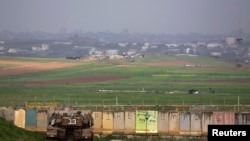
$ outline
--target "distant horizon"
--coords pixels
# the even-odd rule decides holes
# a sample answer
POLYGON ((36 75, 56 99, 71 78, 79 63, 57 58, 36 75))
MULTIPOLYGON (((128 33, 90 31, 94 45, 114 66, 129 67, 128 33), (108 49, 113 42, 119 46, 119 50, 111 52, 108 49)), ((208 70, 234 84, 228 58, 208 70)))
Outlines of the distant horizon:
MULTIPOLYGON (((119 32, 107 31, 87 31, 85 32, 80 30, 76 31, 77 30, 64 32, 59 31, 57 32, 41 31, 18 31, 6 30, 2 30, 1 29, 0 34, 6 32, 10 32, 15 34, 22 33, 31 33, 29 34, 39 33, 56 34, 80 34, 95 33, 93 34, 100 33, 105 33, 122 34, 142 34, 159 35, 212 35, 229 35, 227 36, 237 35, 237 36, 239 35, 239 31, 232 31, 228 33, 210 33, 210 34, 194 32, 186 33, 172 33, 174 34, 166 33, 151 33, 147 32, 143 33, 139 32, 124 32, 123 30, 119 32)), ((250 33, 242 33, 245 35, 250 35, 250 33)))
POLYGON ((0 31, 7 30, 14 32, 34 32, 38 31, 51 33, 83 31, 84 33, 89 32, 108 32, 119 33, 123 31, 127 31, 130 33, 144 33, 158 34, 171 34, 169 35, 198 33, 207 35, 222 34, 230 34, 236 32, 241 28, 243 33, 250 33, 250 0, 242 0, 238 1, 234 0, 187 0, 189 1, 177 0, 123 0, 119 1, 115 0, 107 0, 103 1, 95 0, 76 0, 72 1, 64 0, 24 0, 20 1, 0 0, 0 16, 1 22, 0 31))

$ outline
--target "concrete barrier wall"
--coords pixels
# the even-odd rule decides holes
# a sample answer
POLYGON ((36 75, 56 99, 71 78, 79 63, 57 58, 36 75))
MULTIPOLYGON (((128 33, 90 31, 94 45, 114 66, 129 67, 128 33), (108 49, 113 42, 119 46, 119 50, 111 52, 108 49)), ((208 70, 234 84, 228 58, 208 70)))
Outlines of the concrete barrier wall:
POLYGON ((25 114, 26 112, 25 119, 26 119, 25 124, 25 128, 31 128, 29 127, 35 128, 37 125, 37 113, 36 109, 26 109, 26 110, 25 114))
POLYGON ((14 113, 14 125, 16 125, 16 126, 21 128, 25 128, 25 120, 26 122, 25 117, 25 110, 23 109, 17 109, 19 110, 15 110, 14 113))
POLYGON ((169 120, 169 135, 179 135, 180 125, 180 121, 179 123, 180 119, 179 112, 169 112, 168 118, 169 120))
POLYGON ((234 125, 235 123, 235 113, 233 112, 224 112, 224 124, 231 125, 229 124, 234 125))
POLYGON ((169 119, 168 114, 168 112, 163 112, 165 111, 161 112, 162 111, 158 112, 158 134, 165 135, 167 135, 169 132, 169 121, 168 117, 169 119))
POLYGON ((136 111, 136 133, 147 133, 145 134, 157 133, 157 127, 158 113, 157 111, 143 110, 140 110, 136 111))
MULTIPOLYGON (((138 110, 134 111, 82 111, 82 113, 91 113, 94 120, 94 125, 92 128, 95 134, 147 134, 168 135, 173 136, 171 135, 196 136, 207 135, 207 128, 209 124, 222 125, 231 124, 250 125, 250 113, 218 112, 168 112, 164 111, 144 110, 138 110)), ((13 119, 14 124, 19 127, 24 128, 30 127, 42 129, 45 132, 48 125, 49 117, 53 112, 58 113, 73 112, 71 111, 60 110, 56 111, 45 110, 23 109, 17 109, 1 108, 1 116, 5 117, 9 120, 13 119)))
POLYGON ((0 116, 9 121, 14 122, 14 111, 16 111, 12 108, 1 107, 0 109, 1 113, 0 116))
POLYGON ((179 119, 180 129, 179 134, 182 135, 190 135, 191 127, 191 114, 188 112, 181 112, 180 115, 180 121, 179 119))
POLYGON ((94 123, 93 127, 92 127, 95 133, 101 133, 102 131, 102 124, 103 124, 102 120, 103 116, 102 118, 102 112, 96 111, 94 112, 92 112, 92 116, 94 121, 94 123))
POLYGON ((195 136, 201 136, 202 134, 202 126, 201 122, 202 118, 202 113, 201 113, 195 112, 197 113, 191 113, 191 126, 190 135, 195 136))
POLYGON ((124 118, 125 115, 123 111, 119 112, 114 112, 114 124, 113 122, 114 126, 113 131, 115 133, 123 133, 125 128, 124 124, 125 126, 125 116, 124 118))
POLYGON ((201 127, 202 131, 202 134, 205 135, 208 133, 208 125, 211 124, 212 124, 212 117, 213 113, 211 112, 203 112, 202 114, 201 125, 202 129, 201 127))
POLYGON ((114 131, 113 130, 114 116, 112 111, 105 111, 101 114, 103 114, 102 125, 102 133, 105 134, 110 134, 114 131))
POLYGON ((213 112, 212 120, 212 124, 220 125, 231 124, 235 124, 235 113, 233 112, 213 112))
POLYGON ((135 111, 125 111, 125 122, 124 129, 125 127, 124 133, 127 134, 135 134, 136 128, 135 130, 136 125, 135 127, 136 124, 135 111))
POLYGON ((224 112, 214 112, 212 116, 212 124, 221 125, 224 123, 224 112))
POLYGON ((236 113, 235 116, 235 124, 240 125, 250 125, 250 113, 236 113))
POLYGON ((146 128, 148 133, 157 133, 158 131, 158 111, 147 111, 149 116, 148 120, 146 121, 147 123, 147 128, 146 128))
POLYGON ((40 130, 46 130, 48 125, 48 114, 46 110, 38 110, 37 113, 37 128, 40 130))

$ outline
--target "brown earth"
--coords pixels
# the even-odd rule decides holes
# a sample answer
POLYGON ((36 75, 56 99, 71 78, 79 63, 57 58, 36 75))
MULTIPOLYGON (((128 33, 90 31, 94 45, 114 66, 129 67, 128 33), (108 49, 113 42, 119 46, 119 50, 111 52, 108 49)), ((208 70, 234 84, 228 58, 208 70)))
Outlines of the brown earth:
POLYGON ((15 67, 9 67, 1 69, 0 70, 0 76, 4 76, 13 75, 21 74, 29 72, 37 72, 47 70, 51 70, 61 68, 68 67, 72 66, 79 65, 79 63, 61 62, 55 62, 41 63, 27 62, 9 61, 0 61, 0 65, 12 65, 15 67))
MULTIPOLYGON (((33 72, 37 72, 41 71, 50 70, 61 68, 69 67, 77 65, 81 64, 80 63, 68 62, 55 62, 41 63, 27 62, 9 61, 0 61, 0 65, 13 65, 13 67, 8 67, 1 69, 0 70, 0 76, 4 76, 21 74, 26 73, 33 72)), ((61 84, 67 84, 84 83, 99 82, 112 80, 121 79, 125 77, 126 76, 108 75, 99 75, 95 76, 92 76, 76 78, 62 79, 51 80, 39 81, 25 82, 20 85, 31 86, 42 85, 61 84)))

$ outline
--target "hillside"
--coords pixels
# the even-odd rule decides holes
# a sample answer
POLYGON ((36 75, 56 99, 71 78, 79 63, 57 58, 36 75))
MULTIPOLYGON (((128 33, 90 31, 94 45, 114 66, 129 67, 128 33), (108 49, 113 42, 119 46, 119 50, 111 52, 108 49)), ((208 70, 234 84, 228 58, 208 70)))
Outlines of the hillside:
POLYGON ((45 137, 44 133, 35 132, 27 131, 23 129, 17 127, 12 123, 11 122, 4 119, 5 118, 0 117, 0 137, 1 141, 33 141, 44 141, 45 137))

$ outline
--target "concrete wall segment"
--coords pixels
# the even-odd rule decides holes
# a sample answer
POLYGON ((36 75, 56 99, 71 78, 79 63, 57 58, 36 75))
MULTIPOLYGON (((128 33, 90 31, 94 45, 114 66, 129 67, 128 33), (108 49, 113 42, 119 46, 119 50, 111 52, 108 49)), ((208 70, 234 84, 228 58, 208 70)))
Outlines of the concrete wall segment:
POLYGON ((180 129, 179 134, 182 135, 190 135, 191 127, 191 116, 190 112, 180 112, 180 119, 179 123, 180 125, 180 129))
POLYGON ((123 111, 121 112, 114 112, 114 121, 113 126, 114 124, 113 131, 113 132, 122 133, 124 132, 125 126, 125 115, 123 111))
POLYGON ((180 119, 179 112, 169 112, 168 118, 169 120, 169 135, 179 135, 180 127, 180 122, 179 124, 180 119))
POLYGON ((160 110, 158 113, 158 134, 163 135, 167 135, 169 131, 169 123, 168 116, 168 112, 164 112, 164 111, 161 112, 160 110))

